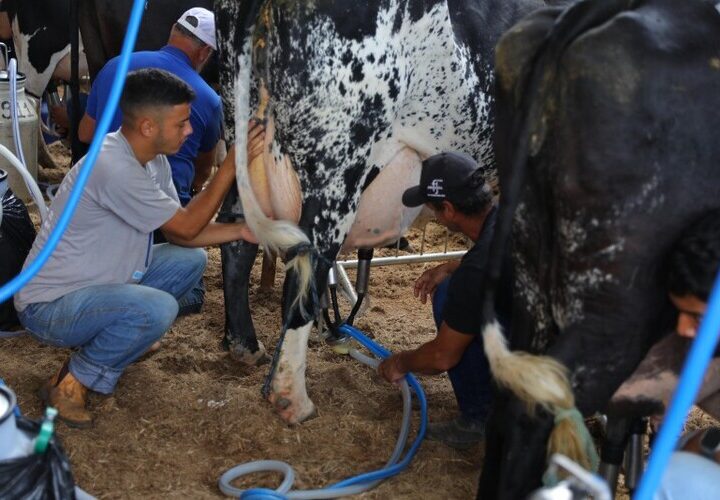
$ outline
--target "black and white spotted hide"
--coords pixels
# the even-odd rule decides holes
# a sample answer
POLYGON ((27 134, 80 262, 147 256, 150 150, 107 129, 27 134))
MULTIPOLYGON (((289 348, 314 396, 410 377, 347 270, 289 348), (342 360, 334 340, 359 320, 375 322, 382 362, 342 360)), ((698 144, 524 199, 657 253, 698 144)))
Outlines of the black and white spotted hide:
MULTIPOLYGON (((324 290, 328 269, 353 227, 362 195, 376 177, 402 154, 411 161, 416 181, 422 159, 443 150, 458 150, 471 154, 492 181, 495 169, 491 139, 493 126, 491 92, 494 44, 502 32, 537 4, 533 2, 498 0, 400 0, 280 2, 257 3, 222 0, 216 2, 223 97, 228 141, 243 139, 249 114, 256 109, 260 89, 267 89, 269 96, 266 118, 274 123, 274 136, 269 146, 276 163, 287 158, 295 170, 301 187, 302 207, 299 228, 318 253, 312 272, 317 290, 324 290), (252 67, 247 65, 252 46, 252 67)), ((269 399, 288 423, 303 421, 315 410, 305 391, 305 348, 313 319, 303 316, 291 299, 299 293, 296 273, 289 271, 284 292, 289 325, 269 399)), ((247 262, 240 264, 239 251, 251 264, 255 249, 243 243, 223 247, 226 307, 242 310, 242 319, 231 310, 226 313, 226 342, 232 349, 255 360, 262 347, 256 341, 247 303, 248 278, 235 271, 239 265, 249 272, 247 262)), ((249 213, 248 183, 244 180, 244 154, 238 147, 238 184, 250 225, 262 241, 261 217, 249 213)), ((224 220, 231 220, 242 212, 236 193, 231 193, 223 207, 224 220)), ((398 186, 394 194, 376 202, 399 204, 403 186, 398 186)), ((304 310, 314 311, 313 295, 305 296, 304 310)))

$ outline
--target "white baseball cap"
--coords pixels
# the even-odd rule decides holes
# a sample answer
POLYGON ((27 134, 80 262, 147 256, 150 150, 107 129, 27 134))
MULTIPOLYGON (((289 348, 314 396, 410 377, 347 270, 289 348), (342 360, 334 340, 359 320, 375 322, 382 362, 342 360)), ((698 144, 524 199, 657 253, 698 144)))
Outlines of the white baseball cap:
POLYGON ((214 49, 217 49, 216 41, 214 13, 202 7, 193 7, 182 14, 176 23, 186 29, 202 41, 214 49))

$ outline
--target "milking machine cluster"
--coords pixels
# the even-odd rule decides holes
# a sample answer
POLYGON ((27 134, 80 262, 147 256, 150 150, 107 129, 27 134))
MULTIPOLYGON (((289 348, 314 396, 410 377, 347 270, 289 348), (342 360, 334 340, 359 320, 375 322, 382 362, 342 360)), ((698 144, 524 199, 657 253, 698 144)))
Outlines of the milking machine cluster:
POLYGON ((370 267, 374 251, 370 249, 358 249, 358 264, 356 278, 354 303, 348 316, 343 322, 339 307, 338 294, 338 273, 337 264, 331 266, 328 275, 328 284, 327 291, 321 298, 321 308, 323 312, 323 318, 328 329, 326 340, 330 345, 338 345, 348 341, 349 337, 341 333, 339 329, 342 325, 353 325, 355 318, 361 307, 368 290, 370 267), (330 316, 330 305, 332 309, 334 320, 330 316), (328 293, 330 303, 328 303, 328 293))
MULTIPOLYGON (((378 485, 382 481, 403 471, 409 464, 418 450, 424 436, 427 423, 427 404, 424 392, 413 375, 407 374, 400 387, 403 403, 403 414, 400 432, 391 456, 382 469, 358 475, 322 489, 310 490, 291 490, 294 479, 294 472, 291 466, 281 461, 267 460, 251 462, 234 467, 223 474, 219 481, 219 487, 224 494, 248 500, 275 499, 311 499, 334 498, 362 493, 378 485), (244 490, 232 486, 231 482, 246 474, 269 471, 280 472, 285 476, 278 489, 255 488, 244 490), (403 459, 412 421, 412 404, 411 399, 414 392, 420 404, 420 426, 416 437, 403 459)), ((335 265, 330 267, 327 291, 320 299, 323 319, 327 327, 326 342, 331 345, 337 352, 349 355, 358 361, 376 370, 380 360, 388 357, 390 352, 370 339, 352 325, 367 293, 371 261, 373 256, 373 250, 360 249, 358 253, 358 266, 356 280, 357 297, 347 318, 342 321, 337 294, 338 283, 335 265), (353 340, 370 352, 372 356, 365 355, 353 346, 353 340), (331 306, 334 318, 329 317, 331 306)), ((317 327, 322 330, 320 322, 317 327)))

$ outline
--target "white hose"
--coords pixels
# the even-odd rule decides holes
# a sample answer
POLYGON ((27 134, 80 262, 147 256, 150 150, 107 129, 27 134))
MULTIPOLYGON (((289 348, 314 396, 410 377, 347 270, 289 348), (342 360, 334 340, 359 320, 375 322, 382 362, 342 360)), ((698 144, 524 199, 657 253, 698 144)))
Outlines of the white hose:
POLYGON ((29 171, 22 165, 18 159, 8 148, 1 144, 0 145, 0 155, 7 159, 10 163, 21 175, 31 195, 37 204, 42 220, 44 221, 47 215, 47 207, 44 202, 41 191, 29 171))
POLYGON ((0 227, 2 227, 3 211, 3 206, 2 201, 6 192, 8 192, 7 191, 9 187, 8 178, 7 175, 4 179, 0 179, 0 227))
POLYGON ((13 155, 8 149, 3 146, 4 151, 2 153, 20 173, 28 189, 40 212, 41 218, 44 221, 47 215, 47 209, 41 192, 28 170, 23 151, 19 125, 18 109, 17 102, 17 60, 13 58, 9 60, 8 71, 10 83, 10 102, 14 145, 17 154, 13 155))
MULTIPOLYGON (((290 491, 294 480, 294 472, 291 466, 284 462, 272 460, 256 461, 234 467, 223 474, 219 481, 219 489, 228 496, 239 497, 245 490, 233 487, 230 483, 237 478, 250 473, 272 471, 284 473, 284 480, 275 491, 291 500, 328 499, 359 494, 377 486, 382 480, 378 480, 339 488, 332 488, 290 491)), ((385 467, 393 465, 398 462, 405 448, 410 431, 412 415, 411 392, 407 382, 404 378, 400 387, 403 401, 403 415, 400 433, 393 452, 385 467)), ((366 355, 354 349, 350 349, 349 353, 353 358, 370 367, 376 369, 380 362, 378 359, 366 355)))

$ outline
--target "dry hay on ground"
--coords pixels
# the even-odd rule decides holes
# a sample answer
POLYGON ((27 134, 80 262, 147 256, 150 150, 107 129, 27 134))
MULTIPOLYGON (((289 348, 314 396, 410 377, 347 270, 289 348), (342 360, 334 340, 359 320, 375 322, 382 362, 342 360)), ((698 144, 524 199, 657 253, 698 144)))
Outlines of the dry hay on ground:
MULTIPOLYGON (((161 351, 129 367, 112 397, 92 396, 90 406, 98 421, 93 429, 75 431, 60 423, 56 428, 70 457, 77 484, 100 498, 222 498, 216 484, 219 475, 235 464, 256 459, 280 459, 296 467, 298 488, 322 487, 349 476, 381 467, 393 449, 401 416, 400 392, 382 381, 366 367, 319 344, 312 344, 308 353, 308 391, 318 408, 318 417, 294 428, 283 423, 259 394, 268 366, 253 369, 240 366, 219 348, 224 323, 219 251, 211 248, 206 276, 207 293, 206 306, 201 314, 179 319, 165 337, 161 351)), ((435 333, 429 305, 423 306, 411 295, 414 279, 431 264, 373 269, 371 280, 371 305, 357 323, 360 328, 393 351, 411 348, 431 339, 435 333)), ((474 497, 483 454, 482 446, 460 452, 427 440, 406 473, 385 482, 362 498, 457 499, 474 497)), ((28 338, 0 339, 0 374, 17 394, 22 411, 36 419, 43 413, 36 391, 66 358, 68 351, 41 345, 28 338)), ((258 292, 259 258, 252 275, 251 303, 258 335, 270 351, 274 348, 280 326, 279 303, 283 274, 279 272, 272 292, 258 292)), ((431 420, 453 416, 456 404, 446 376, 420 378, 428 397, 431 420)), ((268 474, 243 480, 238 487, 273 486, 279 482, 278 475, 268 474)), ((427 251, 442 251, 445 239, 441 229, 429 230, 427 251)), ((452 235, 451 249, 462 247, 463 239, 452 235)), ((419 230, 409 237, 414 247, 419 250, 419 230)), ((703 416, 696 409, 691 426, 703 416)), ((52 182, 60 180, 54 172, 52 182)), ((384 249, 383 255, 395 253, 384 249)))

